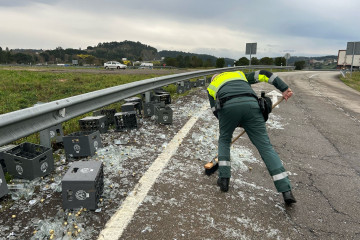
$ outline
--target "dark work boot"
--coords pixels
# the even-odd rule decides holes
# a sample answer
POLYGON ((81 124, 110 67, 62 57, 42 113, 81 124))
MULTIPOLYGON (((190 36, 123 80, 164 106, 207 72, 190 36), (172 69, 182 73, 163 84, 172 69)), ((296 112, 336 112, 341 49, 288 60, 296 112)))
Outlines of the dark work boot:
POLYGON ((219 186, 221 191, 226 192, 228 191, 229 187, 229 182, 230 178, 221 178, 219 177, 217 181, 217 185, 219 186))
POLYGON ((282 192, 285 203, 289 205, 293 203, 296 203, 296 200, 292 193, 291 189, 290 191, 284 192, 282 192))

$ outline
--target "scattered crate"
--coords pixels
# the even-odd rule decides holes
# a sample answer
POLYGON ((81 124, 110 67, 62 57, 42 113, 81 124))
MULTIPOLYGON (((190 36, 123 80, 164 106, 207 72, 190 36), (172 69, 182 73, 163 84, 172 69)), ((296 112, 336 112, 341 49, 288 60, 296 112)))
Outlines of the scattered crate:
POLYGON ((3 158, 1 151, 0 153, 0 165, 4 172, 7 172, 7 170, 4 157, 3 158))
POLYGON ((139 102, 128 102, 124 104, 121 107, 121 111, 124 112, 136 112, 137 116, 141 116, 142 115, 141 112, 141 107, 139 102))
POLYGON ((144 110, 143 109, 142 103, 142 99, 138 97, 133 97, 125 99, 125 101, 126 103, 131 102, 137 102, 139 103, 140 111, 144 110))
POLYGON ((164 102, 166 104, 171 104, 171 95, 169 93, 163 92, 165 93, 154 94, 154 98, 153 98, 155 102, 164 102))
POLYGON ((107 126, 114 125, 115 121, 114 118, 114 114, 115 116, 116 110, 114 109, 102 109, 100 110, 94 111, 93 114, 94 116, 105 115, 106 117, 106 124, 107 126))
POLYGON ((96 161, 78 161, 72 163, 72 164, 64 176, 62 180, 62 205, 64 210, 65 209, 86 208, 90 210, 94 210, 98 208, 98 203, 103 191, 104 181, 103 165, 102 162, 96 161))
POLYGON ((198 86, 198 82, 196 81, 190 81, 190 84, 191 88, 196 88, 198 86))
POLYGON ((198 82, 198 86, 205 86, 205 79, 198 79, 197 82, 198 82))
POLYGON ((39 145, 31 143, 25 142, 9 150, 3 152, 3 156, 5 160, 5 164, 7 169, 7 172, 16 178, 22 178, 32 180, 38 177, 42 177, 48 175, 54 168, 54 162, 52 149, 39 145))
POLYGON ((110 125, 106 124, 107 118, 105 115, 100 115, 98 116, 88 116, 79 120, 80 129, 83 131, 94 131, 98 130, 101 133, 106 133, 108 130, 109 126, 110 125))
POLYGON ((4 153, 2 153, 13 148, 17 146, 12 144, 11 145, 7 145, 3 146, 0 147, 0 164, 4 172, 7 172, 7 168, 6 167, 4 153))
POLYGON ((2 167, 0 165, 0 198, 1 198, 6 195, 9 191, 7 185, 4 174, 2 167))
POLYGON ((191 85, 189 80, 185 80, 187 81, 184 81, 184 86, 186 91, 191 89, 191 85))
POLYGON ((180 85, 177 85, 177 93, 179 94, 183 94, 185 91, 185 87, 180 85))
POLYGON ((115 119, 116 131, 125 131, 133 129, 137 129, 139 126, 139 120, 137 115, 135 111, 131 112, 124 112, 116 113, 115 115, 115 119))
POLYGON ((144 103, 144 117, 150 117, 154 115, 155 113, 155 107, 160 105, 162 103, 158 102, 146 102, 148 103, 144 103))
POLYGON ((66 155, 67 159, 69 157, 83 157, 92 156, 96 154, 97 149, 102 147, 102 144, 99 131, 82 131, 78 132, 75 132, 63 137, 63 142, 66 155))
POLYGON ((172 124, 173 120, 173 110, 169 107, 171 106, 165 105, 160 105, 155 107, 155 114, 156 118, 155 118, 157 123, 166 124, 172 124))
POLYGON ((64 140, 62 139, 64 135, 63 132, 62 124, 58 124, 56 125, 51 127, 47 129, 41 131, 40 134, 48 134, 49 137, 50 135, 50 140, 55 142, 56 143, 60 143, 64 140))
POLYGON ((155 93, 153 99, 153 101, 158 102, 165 102, 165 104, 171 104, 171 97, 170 93, 166 91, 161 88, 159 89, 155 89, 154 92, 155 93))

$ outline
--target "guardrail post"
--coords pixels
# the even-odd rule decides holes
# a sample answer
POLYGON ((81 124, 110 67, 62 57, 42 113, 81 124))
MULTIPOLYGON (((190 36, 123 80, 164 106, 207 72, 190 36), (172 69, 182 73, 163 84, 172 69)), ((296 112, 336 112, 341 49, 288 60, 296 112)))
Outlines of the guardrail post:
POLYGON ((45 129, 45 130, 40 131, 40 145, 47 147, 50 147, 51 149, 51 138, 49 129, 45 129))
POLYGON ((151 93, 152 92, 148 91, 146 92, 145 93, 145 102, 147 103, 151 101, 151 93))

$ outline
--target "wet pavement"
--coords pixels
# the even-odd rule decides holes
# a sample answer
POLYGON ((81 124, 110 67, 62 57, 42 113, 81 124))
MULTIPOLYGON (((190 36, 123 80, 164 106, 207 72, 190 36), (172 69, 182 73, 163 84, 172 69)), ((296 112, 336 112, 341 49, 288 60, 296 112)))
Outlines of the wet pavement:
MULTIPOLYGON (((313 73, 298 73, 278 73, 295 91, 294 97, 274 109, 267 124, 270 139, 288 171, 298 203, 286 207, 280 194, 276 192, 274 185, 257 151, 245 135, 235 142, 231 150, 232 162, 232 175, 229 192, 223 194, 216 185, 217 175, 205 176, 203 165, 217 155, 218 123, 208 107, 205 87, 192 89, 190 94, 176 100, 170 105, 174 111, 173 125, 160 125, 152 118, 144 119, 141 127, 128 133, 110 132, 102 135, 103 148, 98 150, 96 155, 86 159, 104 162, 104 192, 97 210, 93 211, 85 209, 61 210, 61 178, 69 165, 60 149, 55 174, 25 184, 25 190, 18 191, 23 197, 19 200, 14 195, 1 198, 0 239, 183 239, 356 239, 360 238, 359 171, 358 152, 360 112, 345 108, 347 104, 337 100, 339 95, 350 95, 346 88, 340 92, 333 90, 342 86, 336 79, 335 73, 321 73, 315 77, 313 73), (124 206, 135 202, 128 199, 140 199, 139 203, 124 212, 124 206), (165 162, 153 173, 152 168, 159 159, 165 162), (187 131, 182 138, 176 138, 190 121, 187 131), (335 86, 325 86, 321 81, 334 82, 335 86), (165 152, 170 152, 162 158, 158 156, 165 152), (337 94, 320 95, 324 92, 337 94), (145 191, 144 183, 150 184, 145 191), (112 231, 114 235, 103 235, 112 231), (176 142, 180 143, 171 151, 176 142)), ((269 93, 274 90, 272 86, 262 83, 253 86, 258 95, 262 89, 269 93)), ((360 101, 360 94, 351 92, 353 100, 360 101)), ((238 135, 242 129, 238 128, 233 136, 238 135)))

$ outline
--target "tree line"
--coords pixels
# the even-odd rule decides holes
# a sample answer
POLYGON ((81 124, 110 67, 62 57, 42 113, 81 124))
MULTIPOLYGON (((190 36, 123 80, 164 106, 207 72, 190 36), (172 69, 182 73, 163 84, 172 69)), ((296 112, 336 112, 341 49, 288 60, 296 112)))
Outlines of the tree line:
MULTIPOLYGON (((88 46, 87 49, 71 49, 73 48, 63 49, 61 46, 51 50, 19 49, 9 50, 7 47, 4 51, 0 46, 0 64, 25 64, 29 65, 40 64, 56 64, 60 63, 67 64, 72 64, 73 60, 77 60, 78 65, 89 65, 102 66, 104 62, 111 60, 122 62, 122 59, 127 58, 126 64, 130 64, 137 61, 152 61, 155 65, 164 65, 182 68, 209 68, 214 67, 241 66, 249 65, 250 61, 247 57, 242 57, 236 61, 228 58, 219 58, 205 54, 198 54, 175 51, 162 51, 158 52, 156 48, 138 42, 126 41, 121 42, 110 42, 100 43, 95 46, 88 46)), ((283 57, 274 58, 266 57, 259 59, 251 57, 251 65, 269 65, 286 66, 286 59, 283 57)))

